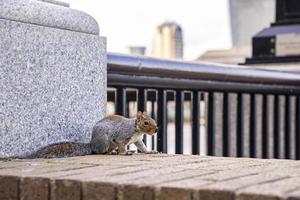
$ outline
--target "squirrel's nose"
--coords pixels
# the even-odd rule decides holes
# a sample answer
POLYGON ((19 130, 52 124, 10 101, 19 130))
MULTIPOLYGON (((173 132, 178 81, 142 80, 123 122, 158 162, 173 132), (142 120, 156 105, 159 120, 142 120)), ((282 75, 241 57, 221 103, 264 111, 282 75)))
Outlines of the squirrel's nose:
POLYGON ((158 132, 158 128, 157 129, 156 127, 155 132, 158 132))

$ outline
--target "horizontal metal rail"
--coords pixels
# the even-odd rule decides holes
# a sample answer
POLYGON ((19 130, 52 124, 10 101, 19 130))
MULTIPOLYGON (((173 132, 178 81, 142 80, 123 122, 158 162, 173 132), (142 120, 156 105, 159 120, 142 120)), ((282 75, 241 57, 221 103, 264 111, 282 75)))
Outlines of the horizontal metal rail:
POLYGON ((234 92, 255 93, 289 94, 300 94, 300 73, 284 72, 250 68, 248 67, 230 67, 225 65, 197 63, 169 60, 165 60, 143 57, 137 57, 118 54, 108 54, 108 82, 112 85, 117 85, 137 87, 147 87, 151 85, 155 88, 186 89, 201 89, 207 91, 234 92))

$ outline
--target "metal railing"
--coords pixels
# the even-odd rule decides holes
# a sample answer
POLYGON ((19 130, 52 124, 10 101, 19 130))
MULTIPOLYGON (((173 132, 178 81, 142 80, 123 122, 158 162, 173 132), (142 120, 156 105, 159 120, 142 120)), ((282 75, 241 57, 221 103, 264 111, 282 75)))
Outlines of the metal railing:
POLYGON ((166 153, 167 149, 167 130, 168 114, 167 105, 168 101, 175 101, 175 153, 183 154, 184 122, 184 102, 189 101, 192 106, 191 112, 192 142, 192 154, 200 154, 200 134, 206 134, 206 155, 273 158, 300 159, 300 74, 296 73, 265 70, 243 67, 230 67, 214 64, 204 64, 139 57, 109 53, 108 58, 108 87, 115 88, 115 92, 108 92, 108 102, 115 102, 117 114, 128 116, 128 101, 137 101, 138 109, 142 111, 146 110, 146 102, 151 102, 152 116, 158 120, 159 130, 157 137, 157 150, 166 153), (200 131, 200 101, 205 102, 206 116, 206 133, 200 131))

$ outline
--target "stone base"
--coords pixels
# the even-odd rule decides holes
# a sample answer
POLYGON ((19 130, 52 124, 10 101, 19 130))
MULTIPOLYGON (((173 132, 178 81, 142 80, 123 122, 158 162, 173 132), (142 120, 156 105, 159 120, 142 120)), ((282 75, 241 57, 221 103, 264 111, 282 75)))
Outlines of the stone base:
POLYGON ((27 155, 42 147, 55 143, 68 141, 81 142, 89 142, 93 125, 105 115, 106 109, 106 39, 97 35, 33 24, 1 19, 0 24, 0 108, 0 158, 14 156, 22 156, 27 155))
POLYGON ((300 25, 286 25, 284 26, 275 26, 268 28, 264 29, 257 34, 252 38, 253 49, 252 58, 247 58, 245 64, 247 65, 273 63, 294 63, 300 61, 300 25))

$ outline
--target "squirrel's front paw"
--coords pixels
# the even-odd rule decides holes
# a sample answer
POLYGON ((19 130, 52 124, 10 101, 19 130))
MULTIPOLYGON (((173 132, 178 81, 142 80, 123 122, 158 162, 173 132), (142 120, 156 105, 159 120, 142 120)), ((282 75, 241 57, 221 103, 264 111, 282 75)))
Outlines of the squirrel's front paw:
POLYGON ((146 154, 158 154, 160 152, 153 150, 149 151, 147 151, 146 154))

